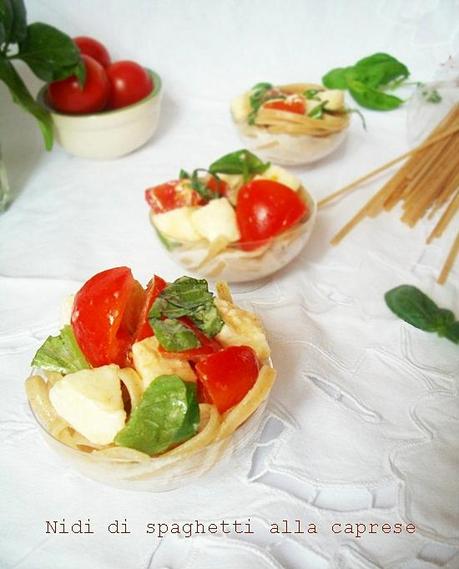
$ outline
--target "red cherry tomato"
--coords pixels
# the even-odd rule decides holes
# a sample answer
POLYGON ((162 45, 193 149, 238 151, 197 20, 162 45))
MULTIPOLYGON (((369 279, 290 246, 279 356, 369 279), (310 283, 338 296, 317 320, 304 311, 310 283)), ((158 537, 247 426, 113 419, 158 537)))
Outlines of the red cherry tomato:
POLYGON ((222 196, 226 196, 228 192, 228 184, 224 181, 217 178, 213 176, 210 176, 206 183, 207 188, 208 188, 214 192, 217 193, 222 196))
POLYGON ((165 358, 185 360, 189 361, 196 362, 207 356, 220 350, 224 347, 214 338, 208 338, 188 317, 181 317, 179 320, 193 331, 200 343, 200 347, 182 351, 180 352, 169 352, 160 346, 159 350, 165 358))
POLYGON ((153 82, 148 72, 140 65, 132 61, 119 61, 112 64, 106 68, 107 75, 110 82, 110 94, 108 102, 108 108, 113 109, 121 108, 137 102, 149 95, 153 88, 153 82))
POLYGON ((254 249, 262 243, 291 227, 307 214, 308 210, 307 204, 303 202, 296 192, 279 182, 263 179, 258 179, 250 182, 241 188, 238 197, 236 208, 236 215, 241 237, 240 243, 246 250, 254 249))
POLYGON ((139 317, 145 304, 146 293, 142 286, 133 277, 130 269, 126 267, 117 267, 97 274, 87 281, 75 296, 71 320, 72 325, 78 344, 91 365, 95 367, 113 363, 123 366, 127 365, 129 359, 128 355, 133 341, 133 337, 138 327, 139 317))
POLYGON ((111 61, 109 53, 105 46, 100 42, 93 38, 85 36, 74 37, 73 40, 79 49, 80 53, 91 57, 94 59, 104 67, 110 65, 111 61))
POLYGON ((231 346, 223 349, 202 359, 196 364, 195 369, 198 376, 198 391, 204 398, 215 404, 219 412, 223 413, 241 401, 257 380, 259 369, 258 362, 254 350, 247 346, 231 346))
POLYGON ((300 98, 289 100, 279 100, 269 101, 262 105, 266 108, 285 111, 297 114, 305 114, 306 106, 305 101, 300 98))
POLYGON ((160 277, 156 275, 154 277, 147 286, 145 300, 142 310, 140 311, 137 329, 134 336, 134 343, 155 335, 148 320, 148 315, 155 300, 159 295, 167 286, 167 282, 160 277))
POLYGON ((47 96, 49 102, 52 107, 58 111, 70 114, 79 114, 92 113, 100 111, 104 108, 107 102, 110 90, 109 82, 103 67, 96 61, 92 58, 86 55, 82 55, 86 71, 86 78, 84 86, 81 87, 76 77, 72 76, 60 81, 53 82, 48 85, 47 96))
POLYGON ((196 192, 186 185, 179 183, 179 180, 174 180, 145 190, 145 198, 154 213, 163 213, 181 207, 198 205, 203 203, 201 196, 196 192))

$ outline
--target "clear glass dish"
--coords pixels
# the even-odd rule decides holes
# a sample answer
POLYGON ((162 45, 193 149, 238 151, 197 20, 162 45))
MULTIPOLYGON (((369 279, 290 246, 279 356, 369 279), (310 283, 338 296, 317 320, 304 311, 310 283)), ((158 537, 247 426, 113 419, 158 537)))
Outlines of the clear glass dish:
MULTIPOLYGON (((229 471, 233 472, 251 455, 262 428, 268 397, 266 397, 248 419, 226 438, 211 443, 203 448, 185 456, 161 456, 147 458, 143 456, 136 457, 134 452, 132 458, 109 457, 70 446, 66 444, 51 434, 42 423, 29 402, 29 407, 46 442, 62 459, 86 477, 110 486, 128 490, 152 492, 161 492, 174 490, 195 482, 207 482, 220 476, 229 471)), ((272 368, 272 361, 266 362, 272 368)))
MULTIPOLYGON (((226 245, 222 250, 214 249, 212 244, 204 240, 196 242, 178 242, 171 239, 160 239, 174 261, 190 272, 211 280, 222 280, 232 283, 252 281, 271 275, 284 267, 299 254, 307 242, 313 229, 317 212, 317 205, 313 197, 306 190, 301 190, 304 198, 309 207, 309 216, 293 227, 268 241, 248 243, 245 250, 237 243, 226 245)), ((154 225, 150 213, 150 222, 154 225)))

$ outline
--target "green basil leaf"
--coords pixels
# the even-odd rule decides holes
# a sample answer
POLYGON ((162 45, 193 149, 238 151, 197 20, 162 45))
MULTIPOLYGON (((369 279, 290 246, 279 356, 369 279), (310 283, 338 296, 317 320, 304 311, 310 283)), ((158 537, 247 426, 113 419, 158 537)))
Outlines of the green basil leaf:
POLYGON ((200 347, 200 343, 193 331, 178 320, 172 319, 158 320, 154 318, 149 318, 149 322, 153 329, 156 337, 160 345, 166 350, 172 352, 179 352, 200 347))
POLYGON ((255 123, 256 115, 260 107, 265 101, 269 99, 268 92, 273 89, 273 85, 264 81, 253 86, 250 92, 249 101, 251 110, 248 116, 248 123, 252 125, 255 123))
POLYGON ((304 96, 305 96, 307 100, 312 100, 317 99, 317 95, 320 91, 316 89, 309 89, 305 91, 304 92, 304 96))
POLYGON ((10 0, 11 7, 13 16, 12 25, 10 30, 9 39, 8 37, 10 43, 19 43, 25 40, 27 33, 26 10, 23 0, 10 0))
POLYGON ((457 344, 459 344, 459 321, 456 321, 449 326, 445 332, 444 336, 451 341, 457 344))
POLYGON ((200 415, 196 392, 196 384, 184 381, 176 375, 162 375, 153 380, 145 391, 139 404, 133 411, 126 425, 115 437, 115 444, 130 448, 152 455, 163 452, 174 444, 178 444, 194 436, 198 431, 200 415))
POLYGON ((357 73, 359 81, 373 88, 375 88, 389 84, 392 81, 404 80, 409 76, 409 72, 408 68, 394 57, 386 53, 377 53, 360 60, 355 64, 354 69, 357 73))
POLYGON ((71 373, 90 368, 90 366, 78 345, 72 329, 70 325, 65 325, 58 336, 49 336, 36 353, 32 361, 32 365, 48 371, 53 371, 65 374, 71 373))
POLYGON ((218 199, 220 196, 215 192, 208 188, 199 178, 198 173, 201 171, 208 172, 204 169, 197 169, 193 171, 191 178, 191 185, 192 189, 198 193, 204 200, 209 201, 214 199, 218 199))
POLYGON ((404 101, 398 97, 383 92, 368 86, 356 79, 348 80, 348 87, 352 96, 357 103, 366 108, 374 110, 387 111, 395 109, 404 103, 404 101))
POLYGON ((217 309, 213 301, 202 305, 196 309, 190 317, 194 324, 209 337, 213 337, 220 332, 224 324, 217 309))
POLYGON ((78 49, 76 45, 70 37, 52 26, 41 23, 33 23, 27 27, 27 34, 25 38, 19 45, 19 53, 15 56, 25 62, 39 78, 47 82, 65 79, 71 75, 75 75, 84 84, 85 68, 78 49))
POLYGON ((308 113, 308 117, 316 119, 320 119, 323 118, 324 110, 325 106, 328 102, 328 100, 326 100, 317 105, 308 113))
POLYGON ((451 310, 439 308, 436 317, 435 330, 440 337, 446 336, 448 331, 455 322, 455 318, 454 314, 451 310))
POLYGON ((176 306, 188 309, 193 309, 198 307, 203 304, 213 300, 213 295, 208 289, 208 282, 204 279, 196 279, 191 277, 183 276, 168 285, 162 292, 159 298, 167 300, 170 303, 176 306))
POLYGON ((337 68, 333 69, 326 74, 322 77, 322 81, 323 85, 329 89, 339 89, 343 90, 347 89, 347 82, 346 75, 350 67, 345 67, 341 68, 337 68))
POLYGON ((47 151, 52 149, 53 143, 53 126, 50 114, 40 105, 34 100, 23 81, 11 63, 11 62, 0 58, 0 78, 8 87, 14 101, 16 103, 22 107, 36 118, 41 129, 47 151))
POLYGON ((427 102, 434 103, 438 103, 442 101, 442 97, 436 89, 422 88, 421 90, 421 94, 425 101, 427 102))
POLYGON ((8 45, 12 27, 13 25, 13 9, 11 4, 11 0, 0 0, 0 45, 4 44, 8 45))
POLYGON ((270 164, 262 161, 255 155, 246 149, 242 149, 225 155, 212 163, 209 167, 209 172, 213 174, 236 174, 243 175, 245 182, 254 175, 261 174, 266 171, 270 164))
POLYGON ((190 177, 190 176, 187 171, 186 171, 183 169, 181 169, 179 173, 179 179, 181 180, 185 179, 189 179, 190 177))
POLYGON ((430 332, 436 332, 438 323, 437 321, 439 309, 437 305, 426 295, 416 287, 409 285, 402 285, 389 291, 385 295, 385 299, 388 306, 395 314, 408 323, 422 330, 430 332))

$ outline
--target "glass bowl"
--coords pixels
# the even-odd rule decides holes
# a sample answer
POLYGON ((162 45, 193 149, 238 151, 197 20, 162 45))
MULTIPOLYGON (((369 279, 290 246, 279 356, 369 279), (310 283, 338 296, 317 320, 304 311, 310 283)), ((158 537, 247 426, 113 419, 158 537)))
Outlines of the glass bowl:
MULTIPOLYGON (((247 243, 244 250, 238 243, 230 244, 219 250, 218 244, 211 244, 205 240, 194 242, 178 242, 166 236, 157 234, 173 260, 188 271, 211 280, 222 280, 232 283, 252 281, 271 275, 284 267, 299 254, 307 242, 313 229, 317 212, 317 204, 313 197, 305 190, 301 190, 304 198, 309 207, 309 216, 291 228, 268 241, 247 243)), ((155 229, 151 214, 150 214, 150 221, 155 229)))
MULTIPOLYGON (((209 481, 229 472, 233 472, 251 456, 264 424, 265 411, 269 393, 248 419, 226 438, 213 442, 192 454, 184 456, 167 455, 147 458, 134 450, 131 458, 108 457, 101 454, 85 451, 66 444, 51 434, 44 426, 29 401, 29 407, 46 442, 62 459, 86 477, 110 486, 128 490, 152 492, 161 492, 174 490, 195 482, 209 481)), ((272 368, 272 361, 266 363, 272 368)))
POLYGON ((143 99, 131 105, 118 109, 89 114, 66 114, 57 112, 46 103, 46 84, 39 92, 37 96, 38 102, 49 111, 52 117, 57 140, 66 151, 73 155, 85 158, 100 159, 113 159, 127 154, 142 146, 152 137, 156 130, 158 124, 162 94, 162 84, 159 75, 150 69, 145 68, 153 82, 153 91, 143 99))

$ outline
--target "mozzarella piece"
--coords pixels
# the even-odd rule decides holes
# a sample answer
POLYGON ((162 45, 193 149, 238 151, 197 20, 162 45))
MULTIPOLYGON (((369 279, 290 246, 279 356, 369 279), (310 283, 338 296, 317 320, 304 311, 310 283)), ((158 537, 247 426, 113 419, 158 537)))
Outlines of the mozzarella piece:
POLYGON ((224 346, 237 345, 247 345, 254 349, 258 358, 262 361, 266 360, 270 355, 270 349, 261 323, 258 317, 254 314, 244 310, 227 301, 220 299, 216 299, 215 302, 218 310, 225 324, 215 338, 224 346))
POLYGON ((101 367, 77 372, 69 374, 53 385, 49 392, 49 398, 58 415, 68 422, 72 427, 91 442, 102 445, 112 443, 116 435, 124 427, 126 416, 122 399, 120 381, 118 374, 119 368, 114 364, 101 367))
POLYGON ((254 179, 266 179, 275 181, 280 183, 288 187, 294 191, 297 191, 302 184, 300 179, 295 176, 283 168, 279 166, 275 165, 270 165, 266 171, 263 174, 255 176, 254 179))
POLYGON ((332 111, 340 111, 344 109, 344 91, 336 89, 330 90, 321 91, 316 95, 320 100, 320 102, 327 101, 326 105, 324 107, 325 110, 332 111))
POLYGON ((236 174, 218 174, 218 177, 228 185, 226 196, 229 200, 231 204, 235 206, 237 202, 237 198, 239 191, 244 184, 244 180, 242 175, 236 174))
POLYGON ((236 122, 242 122, 246 121, 247 117, 251 110, 250 105, 250 97, 246 92, 245 94, 235 97, 231 103, 231 111, 233 118, 236 122))
POLYGON ((60 322, 61 328, 71 323, 71 318, 75 296, 76 295, 70 295, 65 298, 61 305, 60 312, 60 322))
POLYGON ((240 234, 237 223, 235 211, 227 198, 213 199, 206 205, 199 208, 191 214, 191 219, 193 226, 196 231, 210 242, 222 237, 226 239, 230 242, 234 242, 240 240, 240 234))
POLYGON ((195 229, 192 222, 192 214, 199 208, 186 206, 186 207, 177 208, 167 212, 152 215, 152 220, 157 229, 168 238, 182 242, 190 241, 191 242, 199 241, 202 237, 195 229))
POLYGON ((196 381, 196 376, 190 365, 186 360, 164 358, 158 350, 159 345, 156 337, 150 337, 134 344, 132 348, 134 366, 142 379, 144 390, 149 386, 152 381, 161 375, 177 375, 185 381, 196 381))

